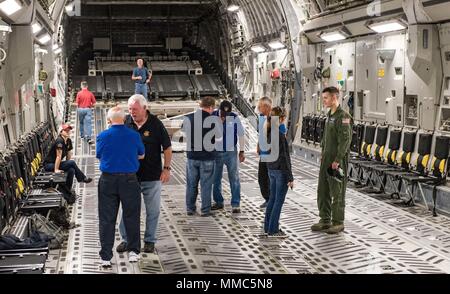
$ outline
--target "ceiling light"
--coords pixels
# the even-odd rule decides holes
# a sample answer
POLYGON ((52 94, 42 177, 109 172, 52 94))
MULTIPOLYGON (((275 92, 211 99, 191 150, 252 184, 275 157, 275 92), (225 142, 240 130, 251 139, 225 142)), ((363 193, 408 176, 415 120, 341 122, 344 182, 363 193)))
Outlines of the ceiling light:
POLYGON ((401 22, 398 20, 390 20, 388 21, 370 24, 368 26, 370 29, 378 33, 382 33, 394 31, 402 30, 406 28, 406 25, 401 22))
POLYGON ((38 47, 35 49, 36 54, 37 53, 48 54, 48 51, 45 49, 38 47))
POLYGON ((346 39, 346 37, 342 32, 337 31, 333 32, 320 34, 320 38, 327 42, 332 42, 346 39))
POLYGON ((273 41, 268 44, 272 50, 273 49, 276 50, 285 48, 285 45, 280 41, 273 41))
POLYGON ((38 41, 42 44, 46 44, 51 40, 51 36, 47 33, 45 34, 40 37, 39 37, 38 41))
POLYGON ((71 3, 65 6, 66 13, 67 12, 73 12, 74 7, 74 3, 71 3))
POLYGON ((12 32, 11 26, 2 20, 0 18, 0 32, 8 32, 8 33, 12 32))
POLYGON ((62 52, 62 48, 56 48, 58 49, 54 50, 54 54, 58 54, 62 52))
POLYGON ((251 46, 251 50, 256 53, 261 53, 266 51, 266 48, 264 46, 260 45, 256 45, 252 47, 251 46))
POLYGON ((32 33, 35 34, 41 31, 42 30, 42 26, 38 23, 37 22, 33 24, 32 27, 32 33))
POLYGON ((52 48, 54 50, 58 49, 59 48, 58 44, 54 44, 52 48))
POLYGON ((240 7, 238 5, 232 4, 233 5, 229 5, 227 9, 229 12, 237 12, 235 11, 239 10, 240 7))
POLYGON ((0 4, 0 10, 2 10, 8 16, 13 14, 20 10, 23 7, 15 0, 6 0, 1 3, 0 4))

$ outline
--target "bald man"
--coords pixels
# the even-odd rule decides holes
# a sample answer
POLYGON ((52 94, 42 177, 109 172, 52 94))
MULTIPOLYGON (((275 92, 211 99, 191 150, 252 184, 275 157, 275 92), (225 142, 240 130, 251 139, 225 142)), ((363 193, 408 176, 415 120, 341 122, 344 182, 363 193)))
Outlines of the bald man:
POLYGON ((132 80, 135 81, 135 94, 139 94, 143 95, 147 100, 148 98, 148 84, 149 84, 152 77, 152 73, 144 65, 144 60, 142 59, 138 59, 137 62, 137 66, 133 71, 132 80))
POLYGON ((140 258, 140 226, 141 192, 137 176, 137 172, 139 169, 139 160, 145 158, 145 149, 139 133, 125 126, 125 112, 119 107, 115 107, 108 111, 108 119, 111 123, 111 127, 97 136, 97 157, 100 161, 100 170, 103 171, 99 181, 98 192, 98 200, 99 222, 101 249, 100 253, 103 268, 110 268, 113 255, 112 249, 114 244, 116 221, 120 203, 122 205, 123 211, 123 220, 128 236, 128 243, 127 250, 129 253, 129 263, 136 263, 140 258))

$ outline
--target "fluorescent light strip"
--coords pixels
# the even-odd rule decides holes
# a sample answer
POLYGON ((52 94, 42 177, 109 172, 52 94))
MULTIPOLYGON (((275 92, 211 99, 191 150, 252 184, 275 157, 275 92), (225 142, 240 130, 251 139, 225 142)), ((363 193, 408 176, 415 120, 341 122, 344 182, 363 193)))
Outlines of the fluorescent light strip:
POLYGON ((239 10, 240 7, 237 5, 233 5, 235 4, 228 6, 227 10, 230 12, 237 12, 235 11, 239 10))
POLYGON ((260 45, 255 45, 257 46, 254 46, 250 49, 254 52, 257 53, 261 53, 266 51, 266 48, 260 45))
POLYGON ((44 35, 40 37, 39 37, 38 41, 42 44, 46 44, 51 40, 51 36, 48 34, 46 34, 44 35))
POLYGON ((332 42, 346 39, 346 36, 343 34, 339 32, 330 32, 332 33, 328 33, 320 35, 320 38, 328 42, 332 42))
POLYGON ((74 8, 74 4, 72 3, 65 6, 66 13, 67 12, 72 12, 74 8))
POLYGON ((38 23, 37 22, 33 24, 32 27, 32 33, 35 34, 41 31, 42 30, 42 26, 38 23))
POLYGON ((62 48, 58 48, 53 52, 56 54, 58 54, 62 52, 62 48))
POLYGON ((15 0, 6 0, 1 3, 0 4, 0 10, 4 12, 5 14, 9 16, 15 13, 21 9, 23 7, 15 0))
POLYGON ((374 31, 378 33, 382 33, 394 31, 402 30, 406 28, 406 26, 398 21, 396 20, 392 21, 380 23, 377 23, 369 25, 369 28, 374 31))
POLYGON ((270 43, 269 44, 270 48, 275 50, 280 49, 286 48, 285 47, 285 46, 282 42, 278 41, 274 41, 270 43))
POLYGON ((0 25, 0 32, 8 32, 8 33, 12 32, 11 26, 4 24, 6 25, 0 25))

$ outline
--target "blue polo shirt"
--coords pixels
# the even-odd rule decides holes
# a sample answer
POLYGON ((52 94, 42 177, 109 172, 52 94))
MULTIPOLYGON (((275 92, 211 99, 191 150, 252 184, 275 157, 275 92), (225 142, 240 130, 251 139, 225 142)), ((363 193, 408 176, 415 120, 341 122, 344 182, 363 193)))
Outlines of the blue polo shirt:
POLYGON ((134 77, 138 77, 141 76, 142 78, 142 80, 137 80, 134 82, 141 84, 145 84, 149 76, 148 73, 148 69, 145 67, 141 68, 137 67, 133 70, 133 75, 134 77))
MULTIPOLYGON (((218 142, 216 140, 217 146, 217 151, 223 152, 226 151, 238 151, 237 148, 238 138, 245 135, 243 127, 238 115, 232 112, 228 114, 228 115, 223 123, 223 135, 222 140, 218 142)), ((212 115, 216 116, 220 118, 221 110, 215 110, 212 115)))
MULTIPOLYGON (((264 125, 267 119, 267 117, 262 114, 260 114, 258 118, 258 130, 259 134, 258 137, 258 141, 260 146, 263 146, 264 142, 267 146, 268 143, 268 140, 265 134, 264 133, 264 125)), ((259 152, 260 157, 263 157, 267 155, 270 155, 270 151, 268 150, 260 150, 260 154, 259 152)))
POLYGON ((104 131, 97 136, 96 149, 96 156, 100 161, 100 169, 102 172, 114 174, 121 173, 136 173, 139 169, 139 162, 138 157, 144 155, 145 155, 145 148, 138 132, 123 125, 115 125, 104 131))

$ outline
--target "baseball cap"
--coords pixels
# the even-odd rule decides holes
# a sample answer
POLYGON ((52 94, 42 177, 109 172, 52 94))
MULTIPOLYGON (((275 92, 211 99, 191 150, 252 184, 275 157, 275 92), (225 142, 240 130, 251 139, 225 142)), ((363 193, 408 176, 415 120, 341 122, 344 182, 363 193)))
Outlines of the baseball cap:
POLYGON ((220 110, 227 113, 232 112, 233 106, 231 102, 226 100, 225 100, 221 102, 220 106, 220 110))
POLYGON ((73 127, 67 124, 63 124, 59 129, 59 133, 60 133, 64 130, 65 131, 69 131, 73 129, 73 127))

